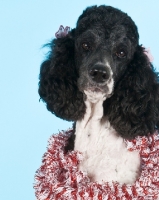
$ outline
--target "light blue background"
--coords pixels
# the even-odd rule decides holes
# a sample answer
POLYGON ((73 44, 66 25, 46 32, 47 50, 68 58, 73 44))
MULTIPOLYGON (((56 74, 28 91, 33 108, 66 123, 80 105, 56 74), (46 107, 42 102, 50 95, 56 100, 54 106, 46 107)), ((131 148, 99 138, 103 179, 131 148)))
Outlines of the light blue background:
POLYGON ((38 88, 38 77, 40 64, 45 56, 46 51, 40 47, 51 40, 54 36, 60 25, 69 26, 74 28, 78 17, 87 6, 98 4, 107 4, 121 9, 129 14, 137 24, 140 35, 140 43, 147 47, 150 47, 153 55, 155 59, 154 62, 155 67, 159 69, 159 0, 153 0, 88 0, 29 0, 25 1, 17 0, 0 0, 0 199, 5 200, 35 200, 33 186, 35 170, 41 165, 41 158, 46 149, 48 137, 53 133, 57 133, 60 130, 64 130, 72 126, 71 123, 58 119, 46 110, 45 106, 41 101, 39 104, 39 97, 37 92, 38 88))

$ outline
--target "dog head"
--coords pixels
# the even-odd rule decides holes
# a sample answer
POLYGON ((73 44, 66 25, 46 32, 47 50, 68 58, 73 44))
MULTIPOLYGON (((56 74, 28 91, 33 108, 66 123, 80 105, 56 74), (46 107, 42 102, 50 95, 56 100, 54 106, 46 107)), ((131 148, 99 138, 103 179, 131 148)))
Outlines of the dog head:
POLYGON ((149 59, 145 53, 145 49, 138 44, 139 37, 136 25, 128 15, 119 10, 109 6, 94 6, 86 9, 78 19, 76 28, 71 30, 68 34, 63 34, 64 37, 53 39, 49 45, 50 49, 48 56, 41 66, 39 80, 39 93, 42 100, 46 103, 48 110, 60 118, 71 121, 76 121, 83 118, 86 109, 84 101, 85 96, 84 91, 95 93, 101 92, 105 94, 106 99, 103 104, 104 110, 104 114, 108 119, 116 131, 122 136, 126 138, 133 138, 138 135, 147 135, 154 132, 159 127, 159 86, 158 75, 155 71, 149 59))
POLYGON ((113 93, 114 87, 115 85, 121 78, 125 72, 134 55, 134 53, 138 45, 138 37, 139 39, 137 28, 131 18, 126 14, 118 10, 111 7, 99 6, 101 7, 95 7, 87 8, 79 18, 75 32, 75 54, 76 66, 79 73, 78 86, 81 91, 87 90, 96 91, 94 92, 100 91, 105 93, 106 97, 110 97, 113 93))

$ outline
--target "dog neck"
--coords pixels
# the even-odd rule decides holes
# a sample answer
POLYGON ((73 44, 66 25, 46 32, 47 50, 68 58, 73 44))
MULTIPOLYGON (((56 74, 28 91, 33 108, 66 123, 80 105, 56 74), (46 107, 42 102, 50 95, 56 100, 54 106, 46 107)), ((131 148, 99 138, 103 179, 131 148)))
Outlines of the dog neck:
POLYGON ((106 117, 103 117, 103 102, 106 98, 103 93, 98 93, 94 99, 91 94, 86 92, 87 98, 85 102, 86 107, 86 111, 83 120, 77 121, 76 125, 76 129, 75 136, 76 134, 75 145, 75 150, 80 151, 83 155, 83 159, 79 165, 79 169, 88 175, 92 181, 96 181, 99 183, 105 182, 116 181, 120 183, 131 183, 135 182, 140 172, 140 157, 138 152, 131 152, 127 150, 125 142, 123 138, 119 136, 110 124, 106 117))

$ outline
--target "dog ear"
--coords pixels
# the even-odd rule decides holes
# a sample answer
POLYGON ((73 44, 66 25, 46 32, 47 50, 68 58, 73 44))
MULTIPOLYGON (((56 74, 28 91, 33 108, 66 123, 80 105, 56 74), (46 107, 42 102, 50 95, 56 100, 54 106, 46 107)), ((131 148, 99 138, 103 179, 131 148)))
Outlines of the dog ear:
POLYGON ((63 119, 70 121, 75 121, 83 117, 85 110, 85 106, 83 100, 83 94, 78 90, 77 83, 78 73, 75 67, 74 52, 74 29, 68 33, 65 37, 55 39, 48 45, 51 50, 48 55, 47 59, 43 62, 41 66, 39 80, 40 78, 39 85, 39 94, 41 98, 47 105, 47 109, 57 116, 63 119))
POLYGON ((127 70, 125 74, 122 78, 118 83, 115 89, 114 94, 111 98, 104 102, 105 112, 109 119, 111 124, 120 135, 125 138, 130 139, 134 138, 134 137, 139 135, 141 136, 151 134, 159 127, 159 82, 158 73, 155 73, 154 69, 147 56, 145 53, 145 49, 141 46, 138 46, 133 59, 129 65, 127 70))

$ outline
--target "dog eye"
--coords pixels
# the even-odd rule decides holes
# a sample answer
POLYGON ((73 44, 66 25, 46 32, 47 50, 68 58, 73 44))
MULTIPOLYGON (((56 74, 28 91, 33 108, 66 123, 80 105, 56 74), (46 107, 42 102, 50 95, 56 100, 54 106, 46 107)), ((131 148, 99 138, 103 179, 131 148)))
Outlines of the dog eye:
POLYGON ((126 56, 126 52, 123 50, 119 50, 121 51, 116 52, 116 56, 120 58, 125 58, 126 56))
POLYGON ((83 49, 87 51, 91 49, 90 45, 87 43, 83 43, 82 46, 83 49))

